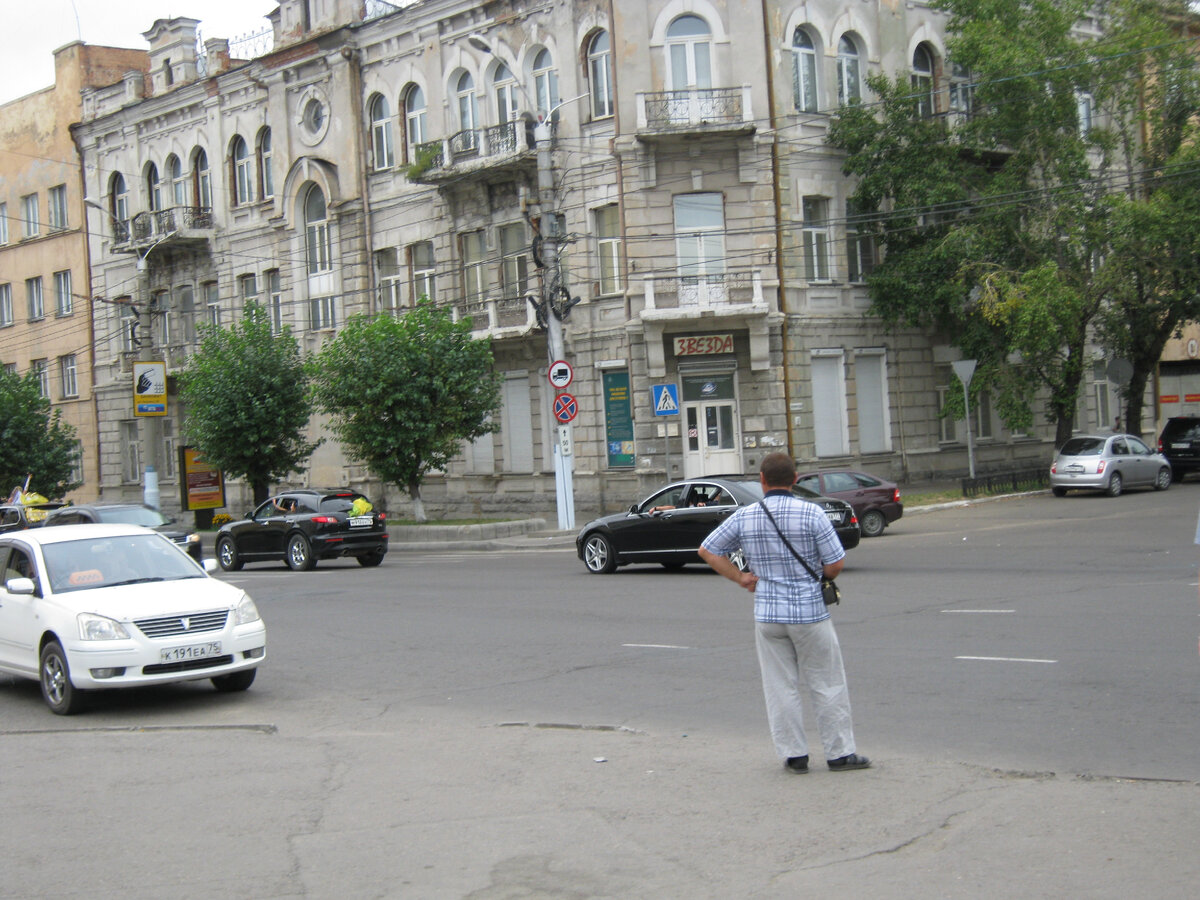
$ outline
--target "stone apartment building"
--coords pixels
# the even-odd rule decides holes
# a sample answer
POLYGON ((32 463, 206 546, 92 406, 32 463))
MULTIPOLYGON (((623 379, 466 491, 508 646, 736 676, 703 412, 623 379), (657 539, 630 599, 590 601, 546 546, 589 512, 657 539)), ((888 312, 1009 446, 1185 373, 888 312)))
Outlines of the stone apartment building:
MULTIPOLYGON (((55 51, 55 84, 0 106, 0 364, 21 376, 32 370, 38 372, 42 391, 77 433, 78 463, 74 478, 83 485, 69 496, 78 501, 96 498, 99 485, 99 445, 92 385, 93 351, 87 231, 79 163, 69 128, 81 115, 80 89, 112 83, 126 72, 145 67, 145 51, 86 45, 75 41, 55 51)), ((13 485, 3 485, 4 496, 13 485)))
MULTIPOLYGON (((110 85, 85 89, 75 137, 83 156, 85 191, 99 204, 90 227, 95 306, 95 394, 99 422, 100 494, 136 497, 148 438, 161 464, 164 505, 173 499, 174 453, 187 421, 173 394, 161 427, 149 430, 129 413, 131 365, 149 350, 161 351, 170 372, 186 362, 201 322, 229 324, 254 299, 313 352, 353 314, 402 313, 423 294, 471 319, 477 335, 490 337, 503 383, 499 428, 425 483, 426 502, 435 510, 543 511, 554 506, 555 387, 548 382, 548 342, 534 302, 551 296, 564 308, 563 345, 579 410, 572 441, 575 503, 583 510, 610 509, 675 476, 754 471, 765 452, 786 449, 803 464, 852 465, 895 477, 957 476, 967 472, 965 424, 937 417, 956 352, 935 335, 885 329, 869 315, 865 279, 875 261, 871 241, 855 232, 849 185, 824 138, 831 111, 866 94, 865 75, 909 71, 934 113, 953 113, 941 15, 919 0, 842 3, 573 0, 484 2, 425 0, 402 7, 348 0, 284 0, 270 16, 272 48, 241 61, 221 39, 196 47, 196 19, 159 20, 147 33, 149 67, 110 85)), ((1039 464, 1049 459, 1051 433, 1009 435, 984 402, 972 415, 979 469, 1039 464)), ((382 488, 326 441, 296 482, 353 485, 377 497, 382 488)), ((1099 369, 1084 427, 1106 426, 1111 390, 1099 369)), ((230 507, 240 513, 249 495, 231 484, 230 507)))

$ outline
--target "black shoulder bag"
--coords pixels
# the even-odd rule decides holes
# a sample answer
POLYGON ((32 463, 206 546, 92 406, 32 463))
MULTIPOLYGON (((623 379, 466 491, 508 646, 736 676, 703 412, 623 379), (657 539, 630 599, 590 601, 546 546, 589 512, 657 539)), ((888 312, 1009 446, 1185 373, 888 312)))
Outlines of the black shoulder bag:
POLYGON ((840 591, 834 580, 823 575, 819 576, 797 551, 783 533, 774 517, 765 503, 765 499, 759 502, 763 510, 779 535, 784 544, 796 559, 812 577, 820 583, 823 599, 826 605, 836 605, 840 603, 841 596, 840 591))

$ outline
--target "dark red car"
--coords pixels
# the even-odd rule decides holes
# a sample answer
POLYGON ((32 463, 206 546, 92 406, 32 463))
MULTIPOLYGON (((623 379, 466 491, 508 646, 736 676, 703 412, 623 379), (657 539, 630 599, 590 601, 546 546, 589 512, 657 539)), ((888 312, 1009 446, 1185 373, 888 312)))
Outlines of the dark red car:
POLYGON ((864 537, 874 537, 882 534, 886 526, 903 516, 903 507, 898 486, 894 483, 870 474, 851 470, 822 470, 800 474, 797 483, 821 494, 849 502, 855 511, 864 537))

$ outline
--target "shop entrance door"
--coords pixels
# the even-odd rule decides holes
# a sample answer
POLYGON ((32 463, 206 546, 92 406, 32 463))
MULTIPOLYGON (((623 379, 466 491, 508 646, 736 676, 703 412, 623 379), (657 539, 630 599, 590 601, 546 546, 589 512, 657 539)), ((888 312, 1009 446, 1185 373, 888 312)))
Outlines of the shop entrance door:
POLYGON ((707 376, 683 376, 684 476, 690 478, 712 475, 741 473, 742 469, 737 407, 732 374, 707 376))

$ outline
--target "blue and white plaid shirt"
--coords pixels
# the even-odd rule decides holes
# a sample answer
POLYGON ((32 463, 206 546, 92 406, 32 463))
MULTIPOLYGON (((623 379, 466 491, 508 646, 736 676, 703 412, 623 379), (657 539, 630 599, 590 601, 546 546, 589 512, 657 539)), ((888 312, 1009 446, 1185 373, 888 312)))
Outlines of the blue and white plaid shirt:
MULTIPOLYGON (((738 510, 710 533, 702 543, 704 548, 718 555, 727 555, 740 547, 751 569, 759 578, 755 592, 755 619, 759 622, 790 624, 811 624, 829 618, 819 585, 790 552, 761 506, 757 503, 738 510)), ((774 490, 767 493, 765 501, 780 528, 796 550, 819 576, 824 565, 836 562, 845 556, 845 551, 823 509, 816 504, 797 498, 790 491, 774 490)))

